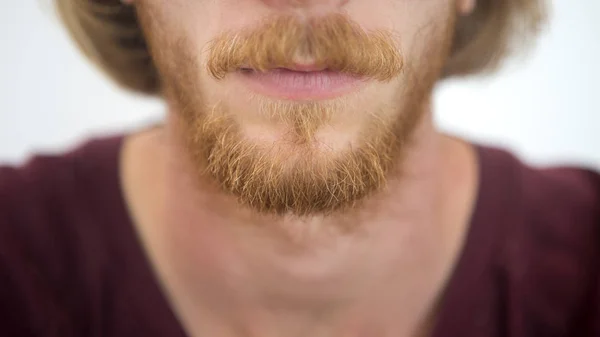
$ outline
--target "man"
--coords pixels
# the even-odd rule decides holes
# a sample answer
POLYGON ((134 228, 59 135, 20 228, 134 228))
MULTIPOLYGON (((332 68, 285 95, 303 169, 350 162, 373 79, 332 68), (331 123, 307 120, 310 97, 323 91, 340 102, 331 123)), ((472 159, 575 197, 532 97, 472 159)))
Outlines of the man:
POLYGON ((170 0, 85 1, 56 0, 61 17, 84 53, 127 89, 163 97, 169 106, 165 124, 122 137, 94 140, 69 154, 35 158, 22 167, 0 169, 0 336, 338 337, 459 336, 600 336, 600 177, 591 171, 573 168, 532 169, 503 151, 480 147, 440 133, 432 124, 431 94, 435 84, 445 78, 493 70, 518 39, 532 37, 544 20, 544 5, 534 0, 170 0))

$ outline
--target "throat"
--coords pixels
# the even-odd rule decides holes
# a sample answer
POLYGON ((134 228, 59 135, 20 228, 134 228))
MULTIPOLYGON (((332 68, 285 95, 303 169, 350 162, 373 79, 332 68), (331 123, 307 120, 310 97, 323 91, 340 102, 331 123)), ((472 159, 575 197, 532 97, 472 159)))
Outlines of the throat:
POLYGON ((390 205, 368 213, 358 213, 342 218, 313 217, 309 221, 296 218, 273 219, 248 215, 237 221, 222 222, 222 214, 209 204, 214 198, 190 200, 190 204, 204 204, 202 214, 182 217, 187 204, 174 196, 167 196, 168 221, 173 221, 160 236, 163 243, 164 264, 159 267, 177 313, 192 336, 215 335, 226 337, 249 336, 273 337, 288 336, 382 336, 411 336, 421 328, 423 317, 427 317, 442 278, 439 258, 440 237, 433 235, 435 222, 428 216, 433 212, 411 213, 410 224, 406 214, 396 213, 390 205), (356 222, 345 229, 339 222, 356 222))

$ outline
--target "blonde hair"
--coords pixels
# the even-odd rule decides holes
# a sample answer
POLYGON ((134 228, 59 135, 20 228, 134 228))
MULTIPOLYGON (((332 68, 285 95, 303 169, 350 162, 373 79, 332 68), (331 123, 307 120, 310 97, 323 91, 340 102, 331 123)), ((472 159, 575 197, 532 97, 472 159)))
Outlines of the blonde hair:
MULTIPOLYGON (((59 14, 75 42, 87 57, 102 69, 115 81, 124 88, 137 92, 153 95, 159 95, 161 91, 160 79, 148 49, 133 6, 123 4, 120 0, 55 0, 59 14)), ((519 47, 526 46, 541 29, 546 17, 546 8, 544 0, 477 0, 476 8, 471 14, 460 18, 457 23, 451 55, 444 69, 444 77, 462 76, 492 72, 500 66, 505 57, 519 47)))

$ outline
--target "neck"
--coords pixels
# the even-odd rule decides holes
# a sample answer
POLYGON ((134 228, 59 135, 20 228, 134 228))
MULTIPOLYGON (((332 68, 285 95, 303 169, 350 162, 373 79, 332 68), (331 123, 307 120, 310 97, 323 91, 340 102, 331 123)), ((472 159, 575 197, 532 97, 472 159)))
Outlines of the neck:
POLYGON ((191 169, 168 127, 165 132, 155 175, 163 182, 153 194, 161 197, 151 201, 154 217, 138 217, 140 232, 176 312, 191 335, 238 336, 396 336, 416 335, 426 327, 458 251, 472 202, 472 188, 457 187, 455 183, 468 181, 472 172, 464 169, 465 161, 455 159, 461 152, 466 159, 465 147, 437 133, 432 126, 431 114, 427 114, 415 132, 410 148, 402 159, 402 176, 390 177, 387 188, 365 202, 360 208, 343 215, 303 218, 261 216, 243 209, 208 184, 200 186, 193 180, 191 169), (468 178, 458 179, 454 171, 467 172, 468 178))

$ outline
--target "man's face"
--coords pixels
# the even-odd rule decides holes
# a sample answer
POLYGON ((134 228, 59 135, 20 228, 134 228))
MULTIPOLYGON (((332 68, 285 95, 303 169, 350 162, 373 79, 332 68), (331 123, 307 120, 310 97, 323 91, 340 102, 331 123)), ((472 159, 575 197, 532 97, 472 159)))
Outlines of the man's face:
POLYGON ((185 145, 200 178, 208 177, 247 206, 266 213, 306 215, 332 212, 350 207, 385 184, 386 178, 397 165, 411 134, 424 110, 432 89, 442 69, 450 47, 456 13, 454 0, 138 0, 138 11, 153 57, 162 79, 166 96, 185 145))

